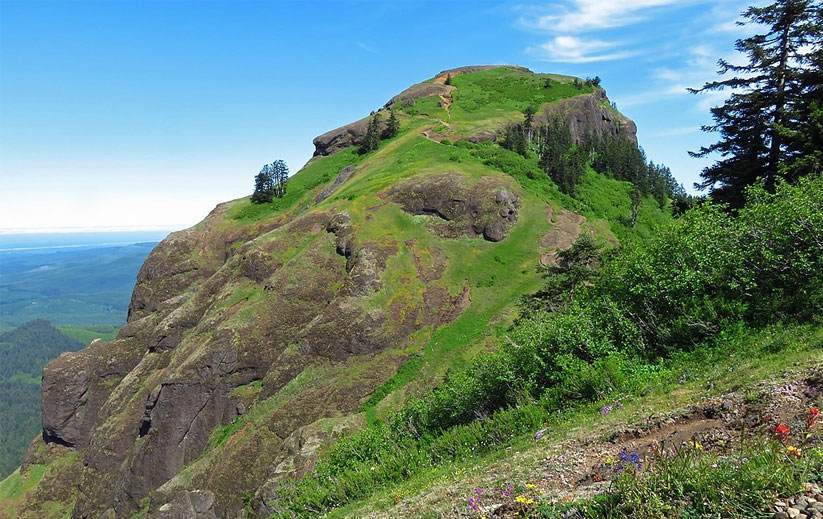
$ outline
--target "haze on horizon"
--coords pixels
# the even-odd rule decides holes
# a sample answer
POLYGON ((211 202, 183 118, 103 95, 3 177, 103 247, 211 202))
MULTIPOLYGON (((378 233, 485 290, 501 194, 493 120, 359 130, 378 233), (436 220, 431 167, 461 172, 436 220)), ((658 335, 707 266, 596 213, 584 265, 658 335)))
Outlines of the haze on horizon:
POLYGON ((713 78, 717 56, 734 59, 733 41, 743 34, 734 21, 747 2, 695 0, 563 0, 527 4, 448 2, 407 2, 397 5, 356 2, 325 3, 179 2, 32 2, 12 0, 0 3, 0 228, 4 231, 175 228, 192 226, 220 202, 249 195, 253 176, 263 163, 282 157, 294 173, 312 156, 312 137, 361 117, 404 88, 454 66, 489 63, 519 64, 537 71, 601 77, 611 99, 638 124, 640 141, 651 159, 666 164, 689 190, 706 162, 689 158, 686 153, 711 140, 697 129, 709 120, 708 108, 720 98, 691 96, 685 89, 713 78))

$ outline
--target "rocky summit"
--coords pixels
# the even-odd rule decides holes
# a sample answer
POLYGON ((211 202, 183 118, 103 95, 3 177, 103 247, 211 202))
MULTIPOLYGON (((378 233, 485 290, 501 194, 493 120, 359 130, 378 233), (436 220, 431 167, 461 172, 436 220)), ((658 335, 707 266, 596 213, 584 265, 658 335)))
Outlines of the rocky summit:
MULTIPOLYGON (((45 368, 43 376, 43 433, 30 446, 20 474, 39 467, 26 498, 14 504, 17 517, 152 517, 161 518, 267 517, 281 481, 312 470, 318 452, 331 442, 394 410, 403 402, 441 380, 445 373, 487 350, 495 328, 510 321, 519 298, 540 286, 539 267, 585 232, 610 245, 634 232, 615 215, 629 212, 629 184, 589 171, 575 200, 563 194, 540 172, 500 158, 496 143, 508 125, 521 122, 525 108, 534 107, 537 122, 560 116, 578 141, 586 135, 621 136, 636 142, 635 125, 611 105, 601 87, 564 76, 534 73, 521 67, 481 66, 449 70, 399 93, 375 112, 382 132, 392 112, 400 123, 400 132, 369 153, 360 153, 372 116, 316 137, 315 155, 289 182, 285 197, 258 206, 246 198, 220 204, 198 225, 171 235, 156 247, 140 270, 124 327, 112 342, 96 341, 81 351, 63 354, 45 368)), ((636 228, 649 229, 662 214, 651 199, 636 228)))

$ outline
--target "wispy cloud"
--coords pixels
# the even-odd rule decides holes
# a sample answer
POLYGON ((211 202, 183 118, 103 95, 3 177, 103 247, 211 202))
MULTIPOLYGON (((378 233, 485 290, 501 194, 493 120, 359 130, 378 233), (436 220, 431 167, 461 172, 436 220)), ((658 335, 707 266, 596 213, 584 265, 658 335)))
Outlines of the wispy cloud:
POLYGON ((618 50, 619 43, 593 39, 585 40, 571 35, 561 35, 553 38, 547 42, 537 46, 526 49, 532 56, 545 61, 571 63, 592 63, 617 60, 632 57, 636 53, 625 50, 618 50))
POLYGON ((528 47, 527 52, 537 58, 545 61, 580 64, 620 60, 636 56, 641 53, 623 41, 618 41, 599 39, 589 34, 623 27, 643 21, 653 14, 655 9, 683 4, 691 4, 708 0, 565 0, 550 4, 541 8, 532 9, 530 14, 521 18, 521 24, 530 29, 548 33, 552 35, 551 39, 539 45, 528 47))
POLYGON ((694 3, 694 0, 573 0, 563 4, 551 4, 548 9, 553 13, 543 15, 532 21, 525 20, 526 24, 542 30, 555 32, 574 33, 613 28, 626 26, 645 20, 650 11, 657 8, 680 4, 694 3))
MULTIPOLYGON (((651 73, 650 81, 656 86, 650 90, 618 99, 619 106, 626 107, 645 105, 676 97, 693 96, 688 92, 688 88, 699 88, 705 83, 718 78, 717 72, 718 68, 717 61, 718 56, 733 64, 745 64, 745 59, 740 53, 722 53, 708 45, 700 44, 689 48, 686 53, 686 57, 681 63, 655 69, 651 73)), ((728 96, 730 91, 708 91, 694 97, 696 102, 695 107, 702 112, 706 112, 712 107, 721 104, 728 96)))
POLYGON ((357 47, 367 52, 374 54, 379 54, 379 52, 376 48, 361 41, 357 41, 359 42, 356 42, 357 47))

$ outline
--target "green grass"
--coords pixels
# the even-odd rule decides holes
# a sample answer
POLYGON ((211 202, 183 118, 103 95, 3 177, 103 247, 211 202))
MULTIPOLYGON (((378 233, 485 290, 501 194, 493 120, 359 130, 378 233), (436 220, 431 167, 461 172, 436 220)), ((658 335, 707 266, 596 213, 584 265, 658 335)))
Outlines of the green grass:
POLYGON ((56 327, 70 337, 86 345, 95 339, 101 339, 107 341, 114 339, 117 335, 119 327, 114 325, 61 325, 56 327))
POLYGON ((253 204, 248 197, 235 202, 229 211, 229 217, 242 223, 247 223, 256 221, 274 214, 280 213, 293 208, 301 201, 306 202, 305 195, 321 185, 332 181, 341 169, 349 165, 356 164, 361 160, 352 147, 329 156, 315 158, 297 173, 289 178, 286 194, 281 198, 275 198, 271 203, 263 204, 253 204))
MULTIPOLYGON (((787 454, 786 447, 778 442, 759 439, 746 441, 729 454, 723 455, 704 451, 696 447, 680 449, 674 456, 658 456, 650 460, 651 467, 643 471, 629 471, 614 481, 608 492, 593 499, 573 504, 586 517, 641 518, 672 517, 768 517, 776 500, 797 495, 803 491, 803 483, 815 481, 820 482, 823 475, 823 447, 807 449, 799 460, 787 454)), ((549 504, 538 508, 540 517, 554 517, 560 515, 560 509, 549 504)))
POLYGON ((0 481, 0 514, 10 519, 17 516, 16 507, 19 503, 25 499, 26 494, 36 487, 43 478, 46 472, 47 465, 31 465, 25 474, 21 474, 19 469, 16 470, 4 480, 0 481))
POLYGON ((471 288, 472 304, 452 323, 439 327, 422 350, 408 360, 392 378, 376 390, 364 406, 367 413, 390 393, 417 379, 429 380, 444 373, 447 368, 467 362, 474 352, 468 346, 479 343, 483 336, 495 333, 495 326, 490 326, 490 321, 521 295, 537 288, 540 279, 533 266, 534 254, 534 245, 548 229, 544 211, 539 204, 525 203, 520 216, 520 220, 507 239, 497 244, 491 244, 478 239, 461 239, 446 243, 441 246, 449 252, 449 257, 463 259, 451 264, 445 276, 449 281, 449 286, 456 289, 466 284, 471 288))
MULTIPOLYGON (((483 421, 456 427, 437 437, 425 437, 415 444, 405 444, 398 450, 385 453, 376 463, 372 460, 356 471, 339 473, 323 482, 336 490, 337 506, 328 517, 358 516, 365 511, 387 510, 401 499, 435 491, 439 487, 466 481, 461 486, 471 489, 471 479, 495 466, 501 480, 507 480, 503 469, 518 470, 502 462, 517 453, 535 452, 521 459, 533 459, 537 471, 545 452, 533 439, 534 431, 544 428, 548 430, 543 442, 560 442, 581 431, 600 431, 605 434, 619 424, 642 422, 650 415, 658 415, 713 395, 746 388, 759 381, 783 374, 788 370, 807 367, 823 361, 823 328, 812 326, 774 326, 758 331, 748 331, 742 328, 730 329, 711 344, 641 370, 618 392, 601 401, 574 406, 562 411, 547 410, 536 402, 496 413, 483 421), (619 398, 624 406, 604 418, 598 408, 619 398), (352 492, 352 498, 346 498, 345 492, 352 492)), ((445 495, 451 495, 453 491, 444 490, 445 495)))
POLYGON ((571 78, 566 78, 562 81, 557 81, 555 75, 550 88, 545 88, 545 79, 550 76, 539 74, 532 74, 510 68, 499 68, 468 74, 461 74, 453 77, 452 83, 455 88, 452 94, 453 102, 450 109, 451 117, 449 122, 458 123, 464 132, 470 132, 482 126, 488 126, 489 120, 498 121, 506 121, 514 116, 522 117, 522 113, 529 105, 537 109, 546 103, 569 97, 593 92, 593 87, 584 86, 578 89, 571 84, 571 78))

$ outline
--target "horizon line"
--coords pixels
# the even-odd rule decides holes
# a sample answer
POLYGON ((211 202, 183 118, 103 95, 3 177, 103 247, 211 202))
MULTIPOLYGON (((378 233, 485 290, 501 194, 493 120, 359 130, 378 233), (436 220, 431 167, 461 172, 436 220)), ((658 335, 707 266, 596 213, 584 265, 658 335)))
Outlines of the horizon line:
POLYGON ((175 231, 191 227, 192 224, 182 224, 175 224, 139 226, 74 226, 52 227, 14 227, 0 228, 0 235, 27 234, 59 234, 82 233, 102 233, 125 232, 132 232, 175 231))

